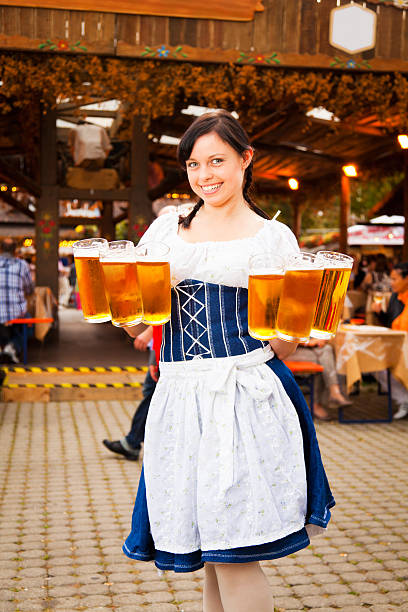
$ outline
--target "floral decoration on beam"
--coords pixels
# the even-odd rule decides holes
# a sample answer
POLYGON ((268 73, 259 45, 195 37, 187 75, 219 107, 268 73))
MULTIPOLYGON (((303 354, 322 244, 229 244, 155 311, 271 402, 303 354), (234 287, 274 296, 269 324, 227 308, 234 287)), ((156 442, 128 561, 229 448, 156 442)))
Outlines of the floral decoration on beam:
POLYGON ((79 41, 73 44, 68 41, 64 40, 60 40, 57 42, 52 41, 51 39, 47 39, 47 40, 39 45, 38 48, 42 50, 53 51, 78 51, 78 50, 86 52, 87 48, 79 41))
POLYGON ((377 2, 376 3, 384 5, 391 5, 397 7, 397 8, 406 9, 408 8, 408 0, 373 0, 377 2))
POLYGON ((187 59, 188 55, 182 51, 182 46, 177 47, 172 51, 163 44, 156 49, 153 49, 147 46, 145 47, 145 51, 140 55, 143 57, 149 57, 168 58, 173 57, 180 60, 180 56, 187 59))
POLYGON ((358 62, 354 59, 339 58, 338 56, 334 56, 333 61, 330 63, 330 67, 345 69, 345 68, 354 69, 371 69, 371 66, 366 59, 358 62))
POLYGON ((257 54, 254 56, 246 54, 242 51, 236 61, 239 63, 267 64, 274 64, 278 65, 281 63, 278 57, 276 51, 269 56, 265 56, 264 54, 257 54))

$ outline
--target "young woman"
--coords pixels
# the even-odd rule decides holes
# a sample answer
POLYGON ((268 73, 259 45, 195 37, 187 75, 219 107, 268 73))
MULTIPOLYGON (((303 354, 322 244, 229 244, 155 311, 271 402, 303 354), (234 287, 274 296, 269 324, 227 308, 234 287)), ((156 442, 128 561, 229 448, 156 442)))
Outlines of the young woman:
POLYGON ((182 219, 170 214, 154 221, 142 241, 161 241, 170 246, 173 289, 171 320, 164 326, 160 365, 160 378, 152 401, 146 427, 144 465, 134 509, 131 532, 122 549, 131 559, 154 560, 158 569, 190 572, 205 566, 204 612, 273 612, 273 596, 258 561, 288 555, 309 545, 308 529, 326 527, 334 501, 326 479, 309 410, 289 370, 279 360, 290 355, 297 345, 274 339, 268 343, 256 340, 248 334, 247 308, 248 260, 253 255, 271 250, 285 257, 299 251, 294 236, 285 225, 269 219, 248 196, 252 178, 253 150, 241 125, 226 111, 219 111, 200 116, 183 135, 178 152, 182 167, 186 169, 191 187, 200 199, 190 214, 182 219))

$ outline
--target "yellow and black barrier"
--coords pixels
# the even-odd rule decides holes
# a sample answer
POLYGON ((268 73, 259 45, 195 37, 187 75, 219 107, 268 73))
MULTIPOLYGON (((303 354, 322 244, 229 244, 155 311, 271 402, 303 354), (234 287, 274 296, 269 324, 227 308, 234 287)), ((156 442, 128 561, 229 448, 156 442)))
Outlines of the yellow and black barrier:
POLYGON ((9 374, 13 372, 22 374, 27 372, 34 373, 59 373, 57 372, 71 373, 75 372, 82 373, 92 373, 90 372, 99 373, 119 373, 123 372, 130 373, 146 373, 148 369, 147 367, 142 367, 128 366, 120 367, 116 366, 102 367, 97 366, 92 368, 83 366, 78 368, 70 367, 64 367, 60 368, 56 367, 39 367, 35 366, 29 367, 1 365, 2 369, 9 374))

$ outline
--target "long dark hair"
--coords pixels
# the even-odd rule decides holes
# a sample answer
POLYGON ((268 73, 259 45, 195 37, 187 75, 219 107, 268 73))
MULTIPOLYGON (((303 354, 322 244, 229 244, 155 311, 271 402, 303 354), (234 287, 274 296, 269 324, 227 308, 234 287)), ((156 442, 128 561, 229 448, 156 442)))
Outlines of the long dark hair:
MULTIPOLYGON (((193 148, 198 138, 211 132, 215 132, 219 137, 236 151, 242 157, 244 152, 252 149, 247 134, 241 125, 231 114, 224 110, 217 110, 217 111, 206 113, 196 119, 185 132, 179 144, 177 153, 179 162, 184 170, 186 170, 186 162, 190 157, 193 148)), ((254 203, 250 196, 250 189, 252 184, 253 164, 253 159, 245 171, 243 187, 243 197, 251 209, 263 218, 270 219, 268 215, 254 203)), ((179 222, 184 228, 188 228, 195 215, 204 203, 201 198, 186 217, 180 217, 179 222)))

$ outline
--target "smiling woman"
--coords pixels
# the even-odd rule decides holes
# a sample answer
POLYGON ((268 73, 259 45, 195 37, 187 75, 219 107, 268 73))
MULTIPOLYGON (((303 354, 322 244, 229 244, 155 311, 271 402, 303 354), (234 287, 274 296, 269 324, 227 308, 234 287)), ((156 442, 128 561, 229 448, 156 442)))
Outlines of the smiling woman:
POLYGON ((130 558, 147 561, 153 559, 159 569, 189 572, 205 566, 204 612, 274 612, 272 592, 258 562, 285 556, 309 545, 309 530, 327 527, 334 501, 324 472, 311 416, 300 390, 279 358, 289 355, 297 344, 274 339, 264 343, 248 333, 248 277, 250 256, 273 252, 285 257, 298 252, 297 242, 288 227, 268 217, 249 197, 252 175, 253 150, 242 127, 227 111, 216 111, 199 117, 184 134, 179 145, 179 160, 187 172, 191 187, 201 199, 190 214, 179 221, 177 213, 164 215, 152 224, 140 241, 161 241, 169 245, 172 286, 171 320, 164 325, 160 361, 160 378, 150 408, 145 437, 144 464, 132 520, 132 530, 122 549, 130 558))

